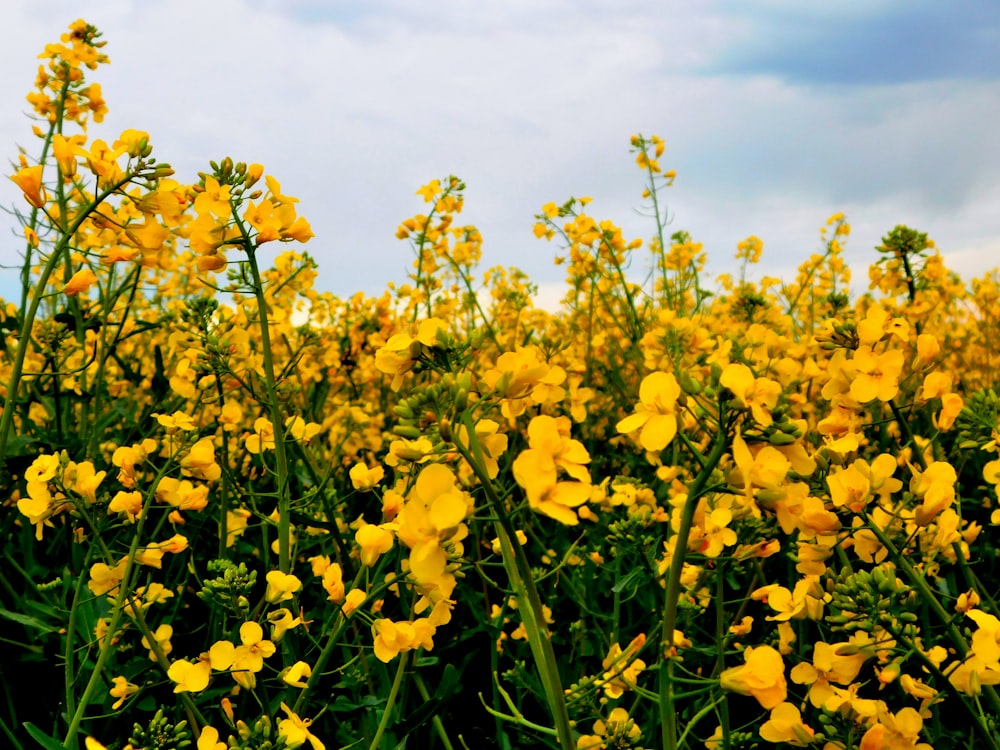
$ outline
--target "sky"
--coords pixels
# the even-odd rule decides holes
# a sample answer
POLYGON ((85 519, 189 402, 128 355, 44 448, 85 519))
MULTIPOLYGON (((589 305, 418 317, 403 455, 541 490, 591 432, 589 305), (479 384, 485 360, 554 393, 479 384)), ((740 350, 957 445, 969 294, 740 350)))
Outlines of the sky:
MULTIPOLYGON (((415 190, 432 179, 456 174, 468 185, 461 223, 477 225, 484 237, 482 270, 495 265, 520 267, 540 286, 543 302, 561 295, 564 270, 552 263, 561 248, 533 237, 534 216, 544 203, 589 195, 591 215, 622 225, 626 238, 653 236, 654 224, 641 215, 643 176, 628 152, 631 134, 660 135, 667 145, 660 164, 678 175, 664 195, 672 231, 684 230, 705 246, 711 273, 732 271, 737 242, 752 234, 764 240, 764 259, 756 273, 787 277, 820 246, 819 229, 834 212, 844 212, 853 229, 845 254, 861 294, 879 239, 900 223, 929 234, 951 268, 969 279, 1000 264, 1000 4, 989 0, 842 0, 836 3, 597 0, 211 0, 3 0, 0 25, 8 30, 0 54, 0 145, 10 161, 20 145, 37 152, 24 97, 33 85, 38 53, 80 16, 103 30, 112 63, 89 75, 103 86, 110 113, 88 135, 113 140, 125 127, 148 131, 157 157, 188 183, 222 156, 262 164, 299 203, 317 236, 304 247, 319 263, 318 288, 344 297, 360 290, 372 295, 405 278, 414 253, 394 235, 401 220, 426 210, 415 190)), ((21 248, 11 216, 0 213, 0 264, 17 267, 21 248)), ((24 204, 9 180, 0 180, 0 205, 24 204)), ((13 299, 17 272, 0 270, 0 295, 13 299)))

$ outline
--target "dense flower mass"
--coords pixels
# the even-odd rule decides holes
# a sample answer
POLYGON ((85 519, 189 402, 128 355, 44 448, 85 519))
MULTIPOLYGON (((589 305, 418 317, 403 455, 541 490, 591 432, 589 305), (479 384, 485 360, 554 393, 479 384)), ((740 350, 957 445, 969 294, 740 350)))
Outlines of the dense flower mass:
POLYGON ((821 229, 819 249, 791 279, 754 278, 765 244, 754 235, 736 246, 737 275, 706 278, 704 247, 683 230, 669 235, 661 201, 677 175, 660 165, 667 147, 660 137, 630 139, 653 226, 649 243, 592 214, 589 197, 545 204, 535 217, 534 236, 558 243, 568 291, 556 312, 534 306, 530 281, 516 268, 479 269, 485 243, 477 228, 459 222, 467 186, 452 175, 417 190, 422 213, 403 220, 396 233, 416 254, 407 283, 344 299, 315 289, 316 265, 298 246, 314 237, 294 198, 262 165, 221 158, 199 175, 180 176, 153 154, 152 135, 132 128, 104 141, 89 134, 108 107, 90 73, 108 61, 97 29, 80 20, 44 54, 30 102, 40 146, 11 167, 23 229, 23 293, 0 307, 0 438, 3 551, 0 592, 4 668, 59 674, 49 694, 10 690, 0 725, 13 746, 141 748, 460 747, 663 748, 814 747, 830 750, 1000 749, 1000 590, 995 576, 1000 520, 999 278, 996 271, 966 284, 949 271, 927 235, 900 225, 886 234, 865 285, 854 285, 842 256, 851 228, 838 213, 821 229), (269 268, 259 251, 282 245, 269 268))

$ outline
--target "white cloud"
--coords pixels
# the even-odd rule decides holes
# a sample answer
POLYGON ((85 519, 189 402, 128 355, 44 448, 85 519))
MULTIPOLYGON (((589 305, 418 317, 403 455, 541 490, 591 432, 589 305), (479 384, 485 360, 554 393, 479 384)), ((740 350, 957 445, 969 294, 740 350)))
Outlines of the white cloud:
MULTIPOLYGON (((661 133, 669 146, 662 163, 679 171, 676 186, 664 194, 675 224, 706 244, 714 268, 726 268, 738 240, 755 233, 765 240, 765 258, 774 270, 794 267, 818 247, 817 230, 829 214, 844 209, 855 228, 850 251, 867 266, 879 237, 898 223, 911 224, 963 257, 971 272, 996 263, 986 251, 1000 234, 1000 216, 987 199, 1000 186, 1000 148, 991 130, 1000 112, 1000 85, 987 81, 816 88, 765 75, 705 73, 730 48, 762 25, 709 5, 582 2, 405 2, 341 3, 228 0, 166 3, 12 0, 5 11, 18 31, 0 51, 0 141, 12 156, 14 141, 34 146, 21 112, 41 48, 80 15, 104 29, 113 65, 91 75, 103 83, 111 114, 94 136, 112 138, 126 126, 149 130, 159 158, 171 161, 184 181, 222 155, 263 163, 294 196, 318 235, 306 248, 320 263, 319 285, 338 294, 380 291, 388 280, 400 280, 413 256, 394 236, 398 221, 425 208, 413 191, 429 179, 455 173, 469 184, 463 223, 476 223, 485 236, 484 265, 520 265, 540 285, 560 283, 564 271, 551 265, 556 249, 531 235, 532 215, 548 200, 592 194, 594 214, 623 224, 627 235, 649 237, 653 225, 635 215, 643 180, 626 151, 632 132, 661 133)), ((8 242, 10 221, 0 217, 0 263, 16 262, 17 243, 8 242)), ((0 202, 20 200, 11 182, 2 181, 0 202)))

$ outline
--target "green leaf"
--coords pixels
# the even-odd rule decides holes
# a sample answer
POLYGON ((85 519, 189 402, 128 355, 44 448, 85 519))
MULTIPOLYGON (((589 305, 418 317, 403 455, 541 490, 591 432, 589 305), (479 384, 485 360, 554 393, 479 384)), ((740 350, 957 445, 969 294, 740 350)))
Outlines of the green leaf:
POLYGON ((46 750, 67 750, 62 742, 51 737, 46 734, 41 730, 30 722, 24 722, 23 725, 28 734, 34 739, 46 750))
POLYGON ((634 594, 637 589, 639 584, 645 575, 645 571, 640 568, 633 570, 629 573, 621 578, 613 585, 611 589, 613 593, 619 593, 627 588, 634 594))
POLYGON ((42 631, 48 633, 55 632, 58 628, 44 623, 33 617, 20 613, 10 611, 4 609, 0 609, 0 617, 16 622, 30 628, 42 631))

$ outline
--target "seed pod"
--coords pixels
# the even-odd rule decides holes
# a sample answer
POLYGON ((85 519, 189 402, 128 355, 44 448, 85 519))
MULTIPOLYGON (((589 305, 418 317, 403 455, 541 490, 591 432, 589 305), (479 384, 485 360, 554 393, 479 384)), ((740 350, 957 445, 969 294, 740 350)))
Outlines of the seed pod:
POLYGON ((421 435, 421 431, 416 426, 407 424, 401 424, 393 427, 393 433, 399 436, 412 439, 418 439, 421 435))
POLYGON ((780 432, 772 435, 768 438, 768 442, 774 445, 779 446, 790 445, 796 442, 797 437, 780 432))

